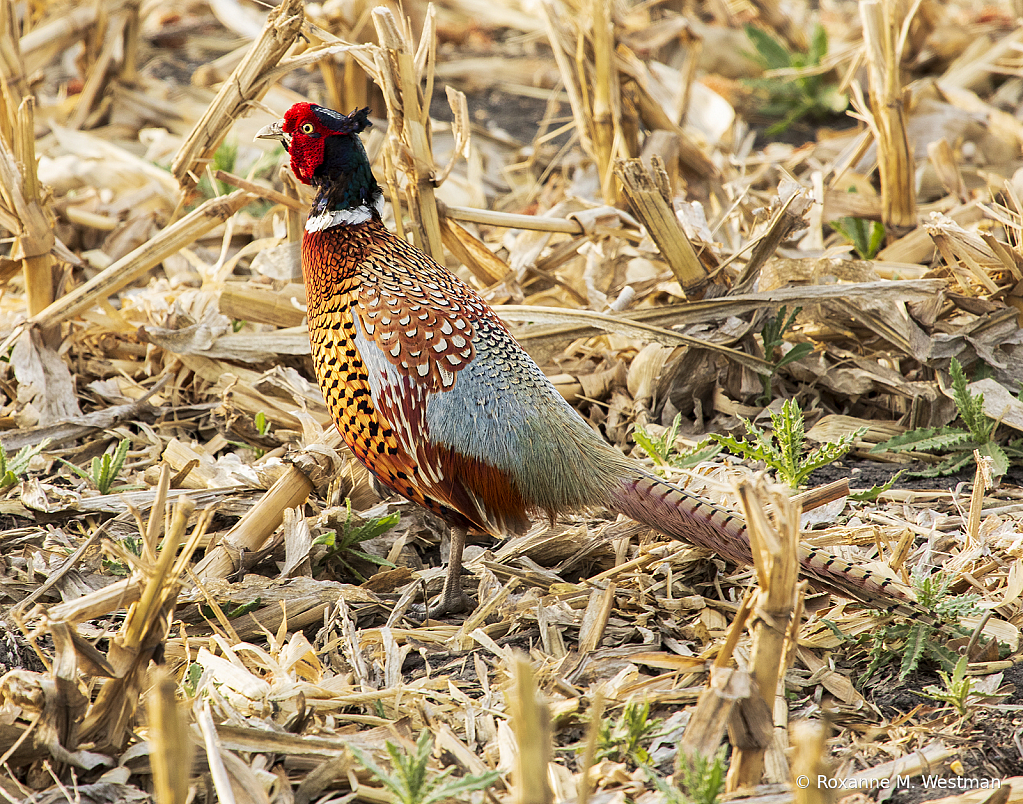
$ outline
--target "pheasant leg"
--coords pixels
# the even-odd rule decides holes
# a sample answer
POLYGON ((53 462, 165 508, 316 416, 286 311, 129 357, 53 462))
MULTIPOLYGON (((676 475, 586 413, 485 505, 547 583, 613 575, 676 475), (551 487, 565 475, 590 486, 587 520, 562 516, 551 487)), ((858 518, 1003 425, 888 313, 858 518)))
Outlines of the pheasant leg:
POLYGON ((430 616, 438 616, 465 611, 471 609, 471 603, 463 591, 461 575, 462 567, 462 558, 467 532, 466 528, 453 526, 450 533, 450 544, 447 571, 440 603, 437 608, 430 608, 430 616))

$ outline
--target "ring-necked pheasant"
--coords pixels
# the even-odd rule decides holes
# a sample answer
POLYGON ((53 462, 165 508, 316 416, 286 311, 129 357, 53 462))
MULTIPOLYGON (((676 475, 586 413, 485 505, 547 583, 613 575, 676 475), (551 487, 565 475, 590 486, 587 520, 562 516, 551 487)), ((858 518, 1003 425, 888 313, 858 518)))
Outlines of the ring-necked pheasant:
MULTIPOLYGON (((450 554, 440 611, 462 608, 461 559, 467 528, 500 536, 525 530, 531 515, 605 506, 665 533, 711 550, 735 563, 750 564, 751 554, 744 523, 739 518, 655 476, 600 438, 561 396, 477 292, 417 248, 390 233, 381 222, 383 197, 358 134, 370 125, 367 108, 346 116, 313 104, 299 103, 256 136, 281 140, 290 155, 292 170, 301 181, 319 188, 305 227, 302 254, 313 362, 326 403, 348 446, 384 486, 442 516, 452 527, 450 554)), ((874 604, 892 605, 907 599, 901 587, 823 551, 804 547, 801 560, 804 573, 831 589, 874 604)))

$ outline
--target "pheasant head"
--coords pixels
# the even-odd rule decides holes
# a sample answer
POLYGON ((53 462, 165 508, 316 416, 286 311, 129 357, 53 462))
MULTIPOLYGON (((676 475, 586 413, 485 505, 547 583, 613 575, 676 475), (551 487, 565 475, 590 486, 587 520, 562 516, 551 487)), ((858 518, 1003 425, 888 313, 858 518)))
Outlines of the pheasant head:
POLYGON ((384 196, 373 175, 368 157, 358 135, 372 124, 368 118, 369 109, 359 109, 346 116, 312 103, 297 103, 289 109, 283 119, 266 126, 257 133, 256 139, 279 139, 290 155, 292 171, 303 183, 317 187, 318 191, 306 225, 306 231, 316 231, 338 225, 359 223, 380 215, 384 196))

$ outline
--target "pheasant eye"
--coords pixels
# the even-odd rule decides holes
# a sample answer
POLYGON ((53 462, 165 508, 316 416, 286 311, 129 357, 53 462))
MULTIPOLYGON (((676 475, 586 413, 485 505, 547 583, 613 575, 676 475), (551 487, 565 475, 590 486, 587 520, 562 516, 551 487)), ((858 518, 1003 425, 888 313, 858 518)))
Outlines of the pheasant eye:
POLYGON ((305 134, 310 135, 314 133, 315 129, 313 124, 308 122, 301 125, 301 131, 305 134))

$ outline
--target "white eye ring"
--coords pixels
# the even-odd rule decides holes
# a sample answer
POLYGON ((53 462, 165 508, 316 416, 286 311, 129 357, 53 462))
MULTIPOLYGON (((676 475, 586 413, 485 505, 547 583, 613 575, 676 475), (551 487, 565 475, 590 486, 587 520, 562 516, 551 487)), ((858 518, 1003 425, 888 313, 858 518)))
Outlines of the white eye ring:
POLYGON ((301 131, 305 134, 314 134, 315 128, 313 124, 308 122, 301 125, 301 131))

